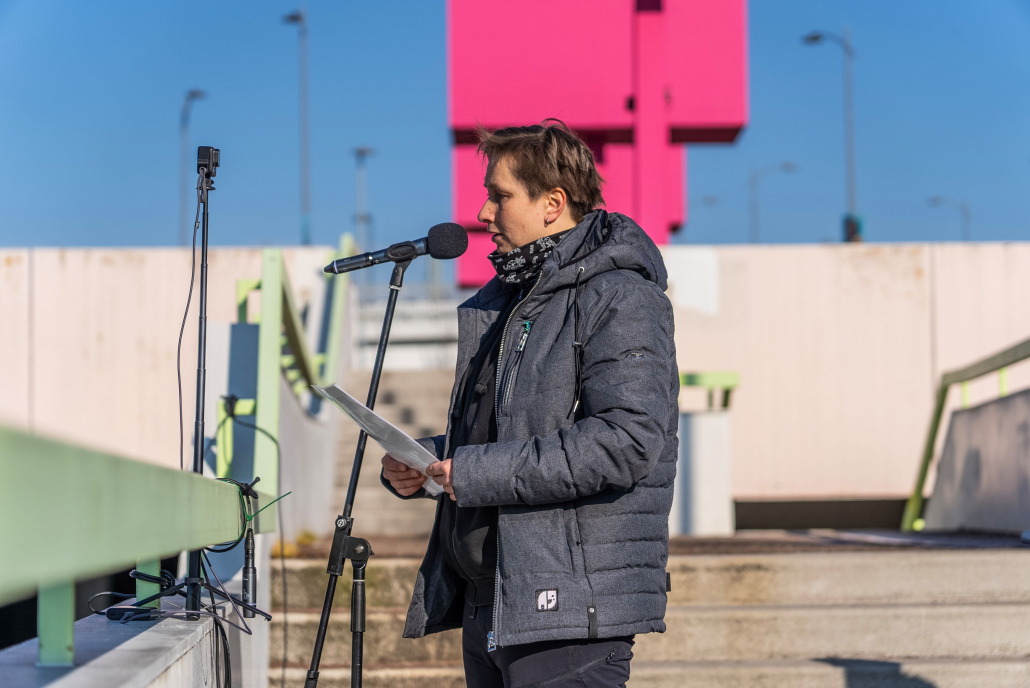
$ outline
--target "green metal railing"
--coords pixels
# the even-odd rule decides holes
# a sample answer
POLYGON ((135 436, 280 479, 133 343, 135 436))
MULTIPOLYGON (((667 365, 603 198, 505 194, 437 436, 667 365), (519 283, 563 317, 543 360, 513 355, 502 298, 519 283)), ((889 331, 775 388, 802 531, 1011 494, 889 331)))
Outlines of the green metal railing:
MULTIPOLYGON (((134 566, 141 571, 158 575, 161 557, 237 539, 244 527, 238 487, 188 472, 158 466, 0 427, 0 566, 0 605, 38 593, 39 666, 71 666, 74 662, 75 582, 134 566)), ((262 291, 260 318, 256 399, 237 401, 235 415, 254 415, 254 424, 268 432, 255 435, 254 475, 261 476, 258 504, 269 504, 279 492, 277 438, 279 421, 280 376, 285 376, 297 394, 313 385, 335 380, 348 280, 338 277, 331 283, 332 303, 324 353, 310 355, 280 249, 264 249, 261 280, 240 280, 236 288, 241 323, 247 321, 247 295, 256 289, 262 291)), ((219 433, 217 474, 226 478, 232 459, 232 432, 219 433)), ((254 518, 255 533, 272 533, 276 526, 274 509, 269 509, 254 518)), ((158 592, 158 585, 137 580, 136 594, 139 599, 158 592)), ((353 243, 346 234, 340 239, 340 255, 349 255, 353 243)), ((220 428, 232 425, 224 422, 226 411, 223 401, 218 408, 220 428)))
MULTIPOLYGON (((39 664, 46 666, 70 666, 73 662, 74 582, 133 566, 155 574, 161 557, 236 539, 243 529, 238 487, 194 474, 100 452, 0 427, 0 553, 0 605, 29 596, 38 590, 39 664)), ((276 527, 272 509, 255 518, 256 532, 272 532, 276 527)), ((153 594, 152 584, 137 583, 137 595, 153 594)), ((268 503, 273 497, 261 492, 259 502, 268 503)))
POLYGON ((680 373, 680 387, 699 387, 707 390, 707 405, 709 410, 715 410, 715 395, 721 392, 720 408, 727 410, 730 406, 732 392, 739 384, 739 373, 732 371, 709 371, 705 372, 680 373))
POLYGON ((922 530, 921 515, 925 499, 923 495, 926 478, 933 460, 939 428, 950 387, 955 384, 962 384, 962 406, 968 406, 968 382, 995 372, 999 373, 999 396, 1005 396, 1007 392, 1007 367, 1030 358, 1030 338, 1013 346, 961 369, 945 373, 942 377, 937 390, 936 401, 927 436, 914 489, 906 504, 901 525, 903 531, 922 530))

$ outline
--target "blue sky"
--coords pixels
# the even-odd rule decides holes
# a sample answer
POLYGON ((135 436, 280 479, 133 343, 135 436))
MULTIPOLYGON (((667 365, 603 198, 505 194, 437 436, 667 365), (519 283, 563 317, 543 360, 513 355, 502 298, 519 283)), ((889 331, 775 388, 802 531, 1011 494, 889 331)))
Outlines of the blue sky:
MULTIPOLYGON (((211 202, 213 244, 295 243, 299 236, 296 29, 280 22, 296 6, 290 1, 157 2, 41 0, 0 0, 0 245, 169 245, 177 243, 178 114, 185 89, 200 87, 210 95, 194 107, 192 143, 221 147, 224 161, 211 202)), ((870 241, 957 240, 960 232, 956 210, 927 208, 926 197, 939 194, 969 200, 975 240, 1030 240, 1030 0, 864 0, 752 0, 750 7, 751 124, 735 145, 691 146, 688 158, 690 221, 675 241, 728 244, 747 240, 747 178, 750 168, 791 160, 799 171, 770 178, 762 185, 762 238, 770 242, 836 241, 844 202, 841 55, 835 46, 802 47, 798 37, 810 30, 849 27, 858 54, 855 65, 858 204, 870 241)), ((446 116, 444 0, 381 2, 310 0, 313 229, 315 242, 330 243, 353 225, 353 147, 370 144, 378 150, 369 163, 369 202, 379 243, 420 236, 429 225, 449 219, 450 163, 446 116)))

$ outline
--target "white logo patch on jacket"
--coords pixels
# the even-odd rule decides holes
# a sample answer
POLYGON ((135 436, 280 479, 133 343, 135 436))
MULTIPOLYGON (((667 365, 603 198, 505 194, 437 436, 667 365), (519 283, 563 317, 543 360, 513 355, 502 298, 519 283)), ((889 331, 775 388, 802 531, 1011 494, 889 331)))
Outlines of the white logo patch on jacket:
POLYGON ((550 589, 548 590, 536 590, 536 611, 540 612, 545 611, 557 611, 559 607, 558 604, 558 589, 550 589))

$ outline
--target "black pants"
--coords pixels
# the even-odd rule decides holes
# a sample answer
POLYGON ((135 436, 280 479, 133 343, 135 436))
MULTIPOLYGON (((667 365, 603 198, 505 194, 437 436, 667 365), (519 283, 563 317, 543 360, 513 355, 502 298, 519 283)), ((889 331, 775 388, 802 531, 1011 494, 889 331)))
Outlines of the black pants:
POLYGON ((492 610, 490 606, 476 608, 466 602, 463 626, 463 661, 467 688, 624 688, 629 677, 632 654, 633 637, 547 641, 498 648, 492 652, 486 652, 487 636, 492 623, 492 610))

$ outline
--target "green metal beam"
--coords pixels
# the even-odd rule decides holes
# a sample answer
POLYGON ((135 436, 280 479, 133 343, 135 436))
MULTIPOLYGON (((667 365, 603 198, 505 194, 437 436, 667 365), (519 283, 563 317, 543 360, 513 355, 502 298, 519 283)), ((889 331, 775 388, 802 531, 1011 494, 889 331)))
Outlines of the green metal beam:
MULTIPOLYGON (((315 370, 311 356, 308 350, 305 334, 299 311, 296 307, 293 298, 293 293, 284 265, 280 259, 281 270, 280 287, 282 302, 282 321, 290 352, 295 358, 294 364, 304 377, 309 385, 319 384, 320 380, 315 370)), ((272 298, 272 293, 263 288, 263 298, 272 298)))
MULTIPOLYGON (((261 323, 259 331, 257 383, 255 424, 266 431, 273 437, 278 438, 279 423, 281 370, 281 343, 284 300, 282 296, 284 271, 281 251, 269 248, 263 251, 262 278, 261 323)), ((278 456, 275 444, 261 432, 255 434, 254 465, 254 474, 261 477, 263 488, 274 494, 278 494, 278 456)))
POLYGON ((261 284, 260 280, 248 279, 238 279, 236 283, 236 291, 237 315, 239 323, 247 323, 248 299, 250 292, 259 289, 261 284))
POLYGON ((942 379, 943 383, 948 385, 971 380, 1002 369, 1022 361, 1030 357, 1030 338, 1011 347, 961 369, 946 373, 942 379))
MULTIPOLYGON (((5 428, 0 429, 0 605, 32 595, 39 588, 47 588, 132 567, 140 560, 155 560, 168 555, 235 539, 242 529, 238 487, 194 474, 99 452, 5 428)), ((275 508, 264 511, 255 522, 257 532, 273 532, 275 508)), ((261 494, 260 503, 268 504, 272 498, 261 494)))
POLYGON ((732 371, 711 371, 705 372, 680 373, 680 382, 681 386, 692 387, 700 387, 712 389, 733 389, 739 385, 739 373, 732 371))
POLYGON ((715 406, 715 390, 722 390, 721 409, 729 409, 732 392, 739 384, 739 374, 734 371, 708 371, 702 372, 680 373, 680 387, 698 387, 707 389, 708 410, 713 410, 715 406))

